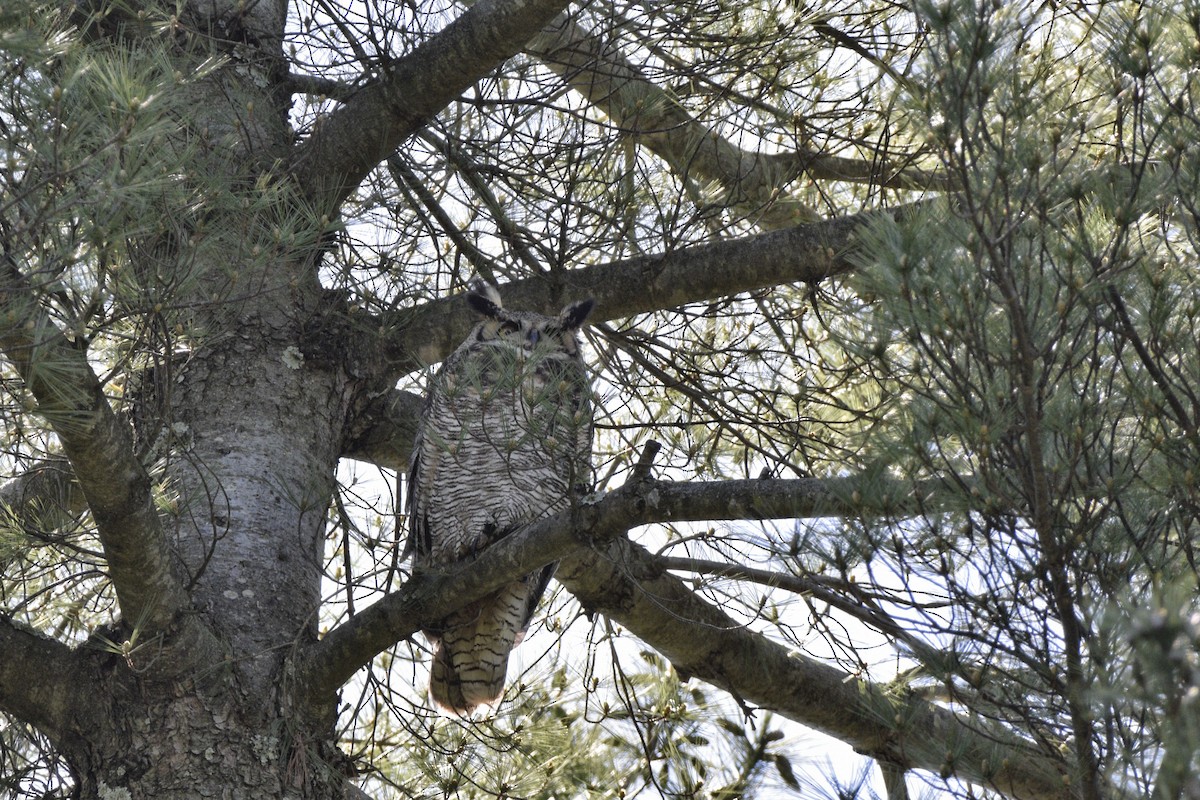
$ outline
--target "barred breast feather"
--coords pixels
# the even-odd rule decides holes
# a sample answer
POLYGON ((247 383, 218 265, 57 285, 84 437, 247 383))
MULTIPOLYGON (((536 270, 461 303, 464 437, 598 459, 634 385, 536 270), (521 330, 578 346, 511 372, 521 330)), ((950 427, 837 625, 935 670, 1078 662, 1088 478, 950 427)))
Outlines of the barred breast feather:
MULTIPOLYGON (((408 513, 418 567, 444 569, 469 558, 517 528, 570 507, 571 502, 590 489, 591 407, 587 375, 575 335, 593 306, 590 300, 568 305, 558 317, 504 310, 494 287, 474 281, 466 299, 483 318, 465 342, 448 358, 431 383, 416 440, 409 474, 408 513)), ((509 655, 527 628, 555 567, 551 564, 449 615, 424 631, 434 647, 429 694, 434 704, 447 712, 465 716, 478 706, 494 703, 502 695, 509 655)))

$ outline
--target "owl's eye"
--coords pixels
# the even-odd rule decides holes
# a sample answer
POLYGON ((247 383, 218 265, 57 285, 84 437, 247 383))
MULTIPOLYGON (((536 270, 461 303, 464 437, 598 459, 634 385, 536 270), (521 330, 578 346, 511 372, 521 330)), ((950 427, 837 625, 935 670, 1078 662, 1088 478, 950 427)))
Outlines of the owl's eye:
POLYGON ((499 333, 504 336, 508 336, 519 332, 520 327, 518 323, 510 320, 506 320, 499 325, 499 333))

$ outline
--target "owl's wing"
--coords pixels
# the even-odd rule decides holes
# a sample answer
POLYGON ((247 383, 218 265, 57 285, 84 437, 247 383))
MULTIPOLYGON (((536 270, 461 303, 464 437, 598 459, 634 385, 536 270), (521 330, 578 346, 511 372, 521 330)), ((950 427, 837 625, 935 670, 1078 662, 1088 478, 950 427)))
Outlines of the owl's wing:
POLYGON ((429 497, 439 459, 438 454, 431 448, 426 423, 434 403, 434 398, 441 390, 440 372, 432 381, 426 396, 421 418, 414 437, 407 476, 407 493, 405 505, 410 535, 404 551, 406 555, 411 551, 419 564, 431 554, 432 543, 429 519, 429 497))
POLYGON ((427 556, 430 549, 428 521, 421 495, 421 472, 422 468, 421 435, 419 430, 414 440, 407 476, 407 492, 405 507, 408 523, 409 535, 402 557, 412 552, 419 558, 427 556))

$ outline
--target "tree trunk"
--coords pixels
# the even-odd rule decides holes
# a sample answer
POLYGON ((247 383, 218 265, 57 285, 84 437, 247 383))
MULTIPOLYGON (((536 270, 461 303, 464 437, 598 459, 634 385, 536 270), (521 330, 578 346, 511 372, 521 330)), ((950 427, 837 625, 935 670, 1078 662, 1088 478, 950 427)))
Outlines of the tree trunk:
POLYGON ((341 797, 347 788, 345 764, 334 743, 336 696, 295 700, 287 661, 300 645, 315 641, 323 565, 326 510, 332 494, 343 421, 355 389, 347 375, 318 358, 305 358, 306 304, 289 290, 238 310, 243 317, 223 335, 203 338, 177 369, 156 435, 171 439, 171 455, 165 463, 165 530, 193 604, 181 613, 210 632, 219 646, 198 656, 179 627, 144 633, 139 619, 124 619, 119 629, 95 638, 98 693, 78 699, 82 711, 59 742, 75 770, 84 797, 341 797))
POLYGON ((302 357, 295 336, 262 327, 243 329, 217 351, 204 350, 192 361, 176 401, 172 419, 189 447, 172 466, 181 497, 174 511, 179 547, 189 577, 195 581, 192 598, 232 649, 236 674, 249 698, 267 695, 291 646, 315 638, 323 555, 325 511, 331 495, 347 387, 336 375, 298 362, 302 357))
POLYGON ((229 672, 215 676, 211 685, 199 693, 190 687, 125 679, 121 688, 132 691, 129 702, 115 704, 111 709, 94 708, 87 711, 94 730, 85 752, 73 756, 82 797, 159 798, 251 797, 258 798, 344 797, 346 781, 341 769, 328 758, 335 753, 325 739, 314 738, 309 727, 294 718, 271 711, 269 697, 258 703, 232 686, 229 672))
POLYGON ((285 666, 298 645, 315 640, 323 569, 325 520, 345 423, 355 386, 332 360, 306 357, 305 335, 324 308, 316 274, 321 228, 273 169, 291 145, 285 94, 275 92, 285 68, 282 56, 283 6, 278 3, 246 4, 222 0, 189 6, 180 18, 186 30, 177 55, 183 74, 213 54, 228 63, 186 89, 193 115, 179 139, 163 146, 186 155, 195 172, 184 176, 202 199, 193 213, 162 209, 175 226, 135 243, 133 267, 148 306, 156 287, 170 286, 169 335, 187 354, 176 356, 145 443, 168 442, 162 468, 164 534, 193 605, 181 613, 208 630, 220 646, 201 658, 183 651, 175 629, 142 631, 143 620, 127 618, 105 638, 124 645, 102 647, 96 664, 109 703, 94 697, 63 741, 84 797, 341 797, 347 785, 334 742, 335 697, 323 698, 318 708, 293 704, 285 666))

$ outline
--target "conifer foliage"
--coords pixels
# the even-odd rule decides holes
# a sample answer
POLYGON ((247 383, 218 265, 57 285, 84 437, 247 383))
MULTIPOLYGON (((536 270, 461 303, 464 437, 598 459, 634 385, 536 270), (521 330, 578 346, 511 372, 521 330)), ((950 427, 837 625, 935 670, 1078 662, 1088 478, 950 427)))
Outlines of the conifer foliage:
POLYGON ((841 797, 1183 798, 1200 795, 1200 524, 1200 207, 1200 7, 1192 0, 991 3, 985 0, 673 2, 242 0, 7 0, 0 15, 0 798, 841 797), (476 322, 462 295, 474 275, 498 285, 506 306, 553 314, 569 300, 595 298, 582 346, 594 384, 596 486, 569 509, 517 531, 452 570, 414 567, 404 514, 405 472, 427 380, 476 322), (559 564, 551 590, 510 664, 504 698, 464 719, 438 715, 424 694, 431 649, 419 631, 550 562, 559 564))

